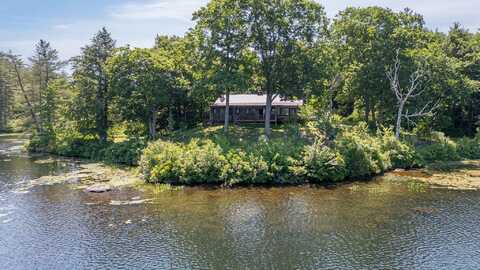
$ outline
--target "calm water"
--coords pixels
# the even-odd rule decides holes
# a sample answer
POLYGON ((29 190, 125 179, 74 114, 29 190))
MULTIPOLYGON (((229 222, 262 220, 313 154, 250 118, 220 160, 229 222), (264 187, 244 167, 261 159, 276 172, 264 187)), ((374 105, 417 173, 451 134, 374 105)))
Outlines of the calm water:
POLYGON ((0 269, 480 269, 480 193, 469 191, 451 191, 440 189, 410 190, 403 184, 379 180, 373 183, 329 189, 300 187, 296 188, 249 189, 222 190, 189 189, 155 194, 151 191, 124 190, 110 194, 94 195, 62 185, 36 187, 25 193, 22 188, 29 179, 67 170, 74 166, 68 162, 42 164, 34 163, 37 159, 20 154, 16 138, 1 136, 0 141, 0 269), (153 200, 147 204, 114 206, 110 202, 129 200, 135 197, 153 200))

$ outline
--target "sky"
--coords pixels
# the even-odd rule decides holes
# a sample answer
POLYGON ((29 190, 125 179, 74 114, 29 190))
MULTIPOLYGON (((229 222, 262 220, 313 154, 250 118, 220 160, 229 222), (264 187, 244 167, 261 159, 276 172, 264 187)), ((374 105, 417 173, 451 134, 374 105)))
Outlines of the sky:
MULTIPOLYGON (((191 20, 191 14, 200 7, 206 4, 209 0, 54 0, 1 0, 0 11, 0 51, 11 51, 26 58, 32 54, 34 46, 41 38, 50 42, 52 46, 58 50, 62 59, 67 59, 79 54, 81 47, 87 44, 93 35, 103 26, 107 27, 119 46, 129 44, 134 47, 152 47, 156 34, 169 35, 183 35, 193 24, 191 20)), ((368 6, 378 6, 387 7, 398 11, 408 7, 424 16, 428 27, 432 29, 446 32, 454 22, 459 22, 465 27, 473 31, 480 29, 480 21, 479 17, 480 0, 352 0, 348 1, 334 0, 315 0, 324 6, 328 16, 332 18, 340 11, 349 6, 361 7, 368 6)))

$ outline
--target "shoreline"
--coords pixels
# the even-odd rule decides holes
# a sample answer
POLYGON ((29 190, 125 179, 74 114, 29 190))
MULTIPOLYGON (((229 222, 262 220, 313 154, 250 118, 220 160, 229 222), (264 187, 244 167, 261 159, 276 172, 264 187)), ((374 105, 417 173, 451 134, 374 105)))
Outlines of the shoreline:
POLYGON ((393 177, 401 179, 418 181, 427 184, 437 187, 442 188, 461 190, 480 190, 480 160, 465 160, 463 161, 451 161, 432 163, 423 168, 412 170, 395 170, 386 174, 387 177, 393 177))
POLYGON ((433 186, 450 189, 465 190, 480 190, 480 160, 451 161, 445 162, 439 162, 427 165, 423 168, 409 169, 408 170, 396 169, 377 175, 370 176, 363 179, 352 179, 343 181, 335 182, 290 184, 270 184, 230 185, 206 184, 180 185, 165 183, 150 183, 143 180, 141 174, 137 171, 138 167, 125 165, 114 165, 95 161, 55 155, 48 155, 44 161, 40 160, 36 162, 55 162, 66 158, 78 163, 78 169, 58 175, 50 175, 31 180, 32 186, 39 185, 46 185, 59 183, 70 184, 74 184, 79 189, 87 189, 92 186, 101 185, 99 193, 118 189, 123 187, 146 186, 154 187, 164 185, 175 189, 183 187, 193 187, 207 189, 263 188, 296 187, 303 187, 312 188, 319 187, 331 189, 341 186, 374 181, 379 178, 383 177, 397 181, 418 181, 433 186))

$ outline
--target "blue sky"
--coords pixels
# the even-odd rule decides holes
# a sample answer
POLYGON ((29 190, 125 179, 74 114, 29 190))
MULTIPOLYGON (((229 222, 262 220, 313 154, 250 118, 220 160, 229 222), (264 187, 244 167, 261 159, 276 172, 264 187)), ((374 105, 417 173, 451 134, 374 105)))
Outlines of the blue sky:
MULTIPOLYGON (((12 50, 15 54, 21 54, 25 57, 31 55, 35 43, 40 39, 46 39, 59 51, 62 58, 67 59, 78 54, 82 46, 88 43, 91 36, 104 25, 109 29, 119 45, 129 44, 138 47, 149 47, 153 45, 153 41, 156 34, 172 34, 181 35, 193 25, 190 20, 192 12, 208 2, 207 0, 57 0, 1 0, 0 11, 0 51, 12 50)), ((339 11, 348 6, 365 6, 374 5, 386 7, 398 10, 408 7, 424 15, 428 26, 445 32, 453 22, 457 21, 473 31, 480 28, 479 12, 480 8, 480 1, 476 0, 355 0, 348 1, 332 0, 316 0, 324 5, 329 17, 333 17, 339 11)))

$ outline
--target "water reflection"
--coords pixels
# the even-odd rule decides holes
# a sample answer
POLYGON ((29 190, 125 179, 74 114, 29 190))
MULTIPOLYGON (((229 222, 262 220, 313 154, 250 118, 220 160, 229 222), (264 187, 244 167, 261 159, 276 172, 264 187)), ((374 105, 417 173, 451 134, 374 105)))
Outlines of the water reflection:
MULTIPOLYGON (((382 181, 332 189, 297 187, 289 188, 213 190, 189 188, 179 191, 160 193, 127 189, 107 194, 90 194, 61 185, 39 186, 25 194, 13 193, 29 179, 71 168, 69 162, 34 162, 38 159, 9 151, 8 157, 0 153, 0 269, 480 269, 480 193, 431 189, 420 194, 398 183, 382 181), (130 201, 137 196, 149 203, 134 205, 111 205, 111 201, 130 201)), ((8 144, 0 137, 0 146, 8 144)))

